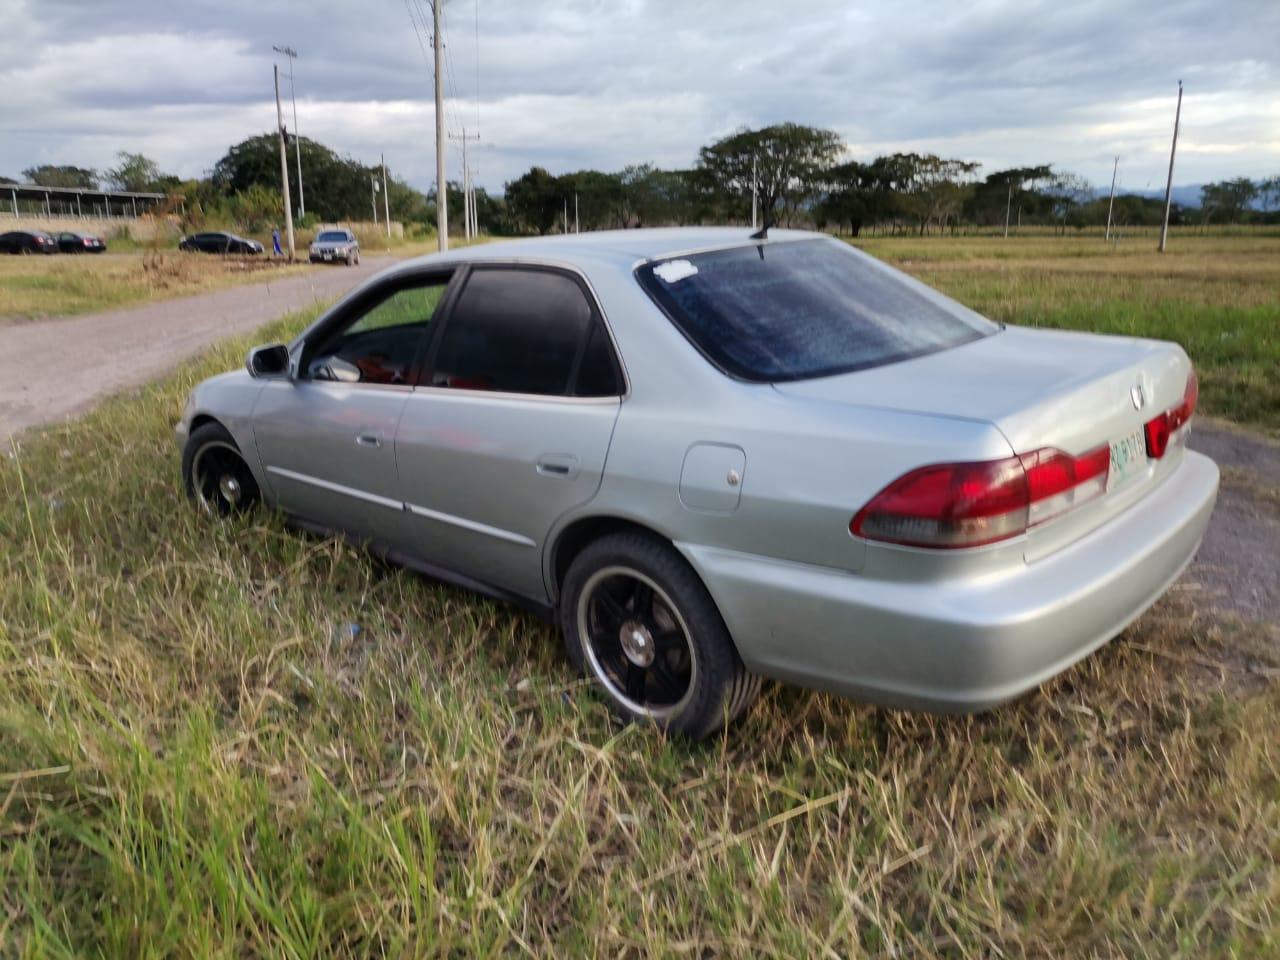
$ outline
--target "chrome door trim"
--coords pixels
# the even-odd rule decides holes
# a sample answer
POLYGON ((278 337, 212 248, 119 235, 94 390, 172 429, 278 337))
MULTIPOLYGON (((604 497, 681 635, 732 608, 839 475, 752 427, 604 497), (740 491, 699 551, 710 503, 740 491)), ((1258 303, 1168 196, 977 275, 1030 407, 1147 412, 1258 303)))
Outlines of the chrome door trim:
POLYGON ((276 466, 266 466, 267 472, 292 480, 344 495, 402 512, 406 508, 403 502, 346 486, 276 466))
POLYGON ((522 546, 531 547, 537 546, 535 541, 525 536, 516 533, 410 503, 405 503, 404 507, 412 514, 434 520, 522 546))

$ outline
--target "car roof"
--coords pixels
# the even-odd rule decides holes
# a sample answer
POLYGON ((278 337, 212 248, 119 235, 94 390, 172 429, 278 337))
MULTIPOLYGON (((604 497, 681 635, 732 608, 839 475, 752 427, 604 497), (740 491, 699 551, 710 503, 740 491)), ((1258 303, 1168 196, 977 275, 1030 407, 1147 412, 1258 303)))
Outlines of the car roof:
MULTIPOLYGON (((668 227, 553 235, 492 242, 430 255, 405 262, 405 269, 445 262, 503 260, 559 263, 577 266, 607 266, 627 273, 643 261, 752 243, 750 227, 668 227)), ((823 238, 829 235, 816 232, 770 228, 768 242, 823 238)))

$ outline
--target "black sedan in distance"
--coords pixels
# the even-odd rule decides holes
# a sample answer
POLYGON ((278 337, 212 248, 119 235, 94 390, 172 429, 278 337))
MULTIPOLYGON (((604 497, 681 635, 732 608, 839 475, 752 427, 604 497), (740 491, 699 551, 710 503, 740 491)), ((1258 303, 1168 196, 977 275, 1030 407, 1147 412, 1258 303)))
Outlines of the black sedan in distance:
POLYGON ((104 253, 107 247, 106 242, 102 239, 96 236, 67 231, 57 235, 57 245, 62 253, 104 253))
POLYGON ((203 232, 183 237, 179 244, 179 249, 185 251, 222 254, 261 254, 264 249, 261 243, 232 233, 220 232, 203 232))
POLYGON ((60 252, 58 242, 49 234, 43 231, 33 230, 19 230, 0 234, 0 253, 21 254, 52 254, 60 252))

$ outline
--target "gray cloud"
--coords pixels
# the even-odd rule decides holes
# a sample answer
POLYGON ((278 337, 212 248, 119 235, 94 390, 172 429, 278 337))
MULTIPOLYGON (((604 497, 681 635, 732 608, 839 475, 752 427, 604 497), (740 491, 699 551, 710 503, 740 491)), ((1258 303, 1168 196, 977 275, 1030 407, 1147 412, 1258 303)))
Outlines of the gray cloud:
MULTIPOLYGON (((1280 5, 1273 0, 1092 2, 899 0, 891 3, 635 0, 479 1, 479 98, 477 94, 475 0, 445 0, 450 70, 448 126, 481 130, 474 156, 480 182, 495 188, 535 162, 556 171, 644 162, 687 167, 700 145, 737 127, 790 119, 830 127, 845 135, 857 157, 894 149, 930 150, 980 161, 987 168, 1047 161, 1105 183, 1112 155, 1121 153, 1123 184, 1137 188, 1163 181, 1177 77, 1188 85, 1177 179, 1181 182, 1280 172, 1280 74, 1274 49, 1280 30, 1280 5)), ((298 49, 299 125, 303 133, 371 163, 384 150, 390 167, 424 188, 434 180, 431 81, 408 10, 428 12, 424 0, 160 2, 156 0, 6 0, 0 54, 0 172, 11 174, 39 161, 109 166, 117 149, 141 150, 181 175, 199 175, 239 138, 272 129, 271 44, 287 42, 298 49)))

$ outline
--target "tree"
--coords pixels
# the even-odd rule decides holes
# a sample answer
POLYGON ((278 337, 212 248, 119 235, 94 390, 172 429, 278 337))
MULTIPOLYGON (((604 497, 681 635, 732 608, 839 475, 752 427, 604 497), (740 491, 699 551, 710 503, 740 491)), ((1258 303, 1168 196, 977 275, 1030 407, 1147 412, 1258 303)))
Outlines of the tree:
POLYGON ((516 180, 505 184, 505 195, 508 212, 517 226, 544 235, 549 232, 562 212, 565 195, 562 183, 544 168, 535 166, 516 180))
POLYGON ((765 224, 788 220, 796 210, 820 191, 824 175, 844 150, 844 143, 836 132, 792 123, 785 123, 754 130, 744 129, 699 150, 699 169, 718 204, 728 216, 746 219, 750 210, 754 163, 758 181, 760 213, 765 224))
POLYGON ((175 188, 178 182, 176 177, 162 173, 154 161, 142 154, 122 151, 117 153, 119 165, 106 171, 105 182, 114 189, 123 191, 142 192, 163 192, 175 188))
POLYGON ((23 176, 31 183, 41 186, 69 188, 98 189, 99 183, 99 173, 94 169, 63 165, 44 165, 28 168, 22 171, 23 176))
MULTIPOLYGON (((1045 194, 1049 197, 1054 218, 1060 223, 1064 234, 1069 219, 1093 198, 1093 188, 1082 176, 1064 172, 1053 175, 1044 189, 1045 194)), ((1078 220, 1076 225, 1083 225, 1078 220)))
MULTIPOLYGON (((366 220, 372 218, 371 178, 381 179, 381 166, 366 166, 307 138, 299 138, 308 214, 331 220, 348 219, 366 220)), ((213 185, 224 195, 239 194, 255 184, 276 192, 280 190, 280 163, 278 136, 273 133, 252 137, 235 145, 215 164, 212 174, 213 185)), ((388 202, 399 212, 411 211, 426 212, 426 198, 409 186, 392 180, 388 185, 390 196, 388 202)), ((293 158, 291 154, 288 169, 295 190, 293 158)))
POLYGON ((1203 221, 1207 223, 1216 218, 1219 222, 1237 223, 1246 218, 1248 210, 1259 194, 1259 186, 1247 178, 1236 178, 1231 180, 1207 184, 1201 188, 1201 205, 1203 221))

